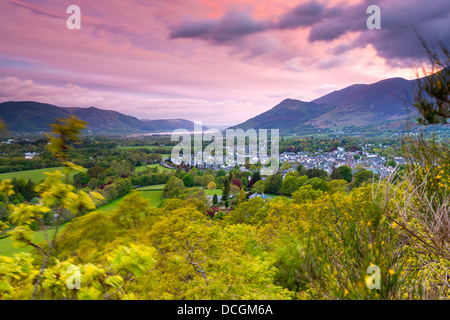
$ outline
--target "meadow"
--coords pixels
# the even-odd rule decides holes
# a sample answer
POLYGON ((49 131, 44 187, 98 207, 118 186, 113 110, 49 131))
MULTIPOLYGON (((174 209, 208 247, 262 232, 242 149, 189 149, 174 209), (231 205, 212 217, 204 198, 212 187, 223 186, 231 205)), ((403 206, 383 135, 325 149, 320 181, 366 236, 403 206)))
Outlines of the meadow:
MULTIPOLYGON (((0 180, 4 180, 13 179, 14 177, 18 179, 23 178, 27 180, 30 179, 36 183, 43 179, 47 178, 47 175, 45 175, 45 172, 54 172, 58 170, 63 172, 64 168, 65 167, 55 167, 51 168, 47 168, 31 170, 18 171, 6 173, 1 173, 0 176, 0 180)), ((70 181, 68 182, 71 182, 72 177, 77 173, 76 171, 72 171, 70 175, 70 181)))
MULTIPOLYGON (((138 190, 143 198, 149 201, 150 206, 157 207, 162 201, 161 194, 162 196, 162 189, 164 188, 164 184, 156 185, 143 188, 138 190)), ((23 247, 18 247, 14 246, 14 242, 9 236, 4 238, 0 239, 0 255, 9 256, 11 257, 15 254, 22 252, 29 252, 33 249, 31 246, 23 247)), ((95 211, 101 210, 109 213, 114 210, 118 208, 120 203, 126 196, 116 199, 109 203, 102 206, 95 211)), ((45 240, 45 231, 39 231, 34 233, 35 240, 34 243, 39 243, 45 240)), ((48 232, 49 237, 52 237, 54 233, 54 229, 49 229, 48 232)))
POLYGON ((209 189, 205 189, 205 194, 208 196, 213 196, 215 193, 220 198, 222 195, 223 190, 221 189, 215 189, 211 190, 209 189))
POLYGON ((163 190, 165 186, 165 184, 156 184, 158 185, 145 186, 145 187, 138 188, 135 190, 139 191, 143 191, 156 190, 163 190))
POLYGON ((158 172, 169 172, 175 169, 169 169, 162 166, 158 163, 156 164, 152 164, 148 165, 140 166, 135 167, 135 171, 139 172, 147 168, 158 168, 158 172))
MULTIPOLYGON (((161 197, 162 193, 162 190, 149 189, 149 187, 146 187, 142 189, 136 189, 136 191, 140 192, 142 197, 150 202, 150 206, 157 207, 162 201, 161 197)), ((102 210, 100 211, 110 212, 118 208, 121 202, 126 196, 127 195, 124 196, 116 199, 107 204, 104 205, 100 207, 99 207, 96 211, 102 210)), ((162 186, 163 190, 164 186, 165 185, 157 185, 151 187, 162 186)))
MULTIPOLYGON (((28 253, 29 252, 34 248, 30 246, 23 247, 17 246, 17 248, 14 244, 14 242, 10 237, 6 237, 1 239, 0 240, 0 255, 8 256, 11 257, 15 254, 19 253, 24 252, 28 253)), ((46 239, 44 231, 39 231, 34 233, 34 243, 39 243, 45 240, 46 239)), ((55 230, 50 228, 47 232, 49 237, 52 238, 54 234, 55 230)), ((60 230, 62 229, 61 227, 60 230)))
POLYGON ((161 150, 169 154, 171 153, 172 147, 168 147, 152 146, 121 146, 117 148, 120 149, 129 150, 136 149, 140 149, 157 150, 161 150))

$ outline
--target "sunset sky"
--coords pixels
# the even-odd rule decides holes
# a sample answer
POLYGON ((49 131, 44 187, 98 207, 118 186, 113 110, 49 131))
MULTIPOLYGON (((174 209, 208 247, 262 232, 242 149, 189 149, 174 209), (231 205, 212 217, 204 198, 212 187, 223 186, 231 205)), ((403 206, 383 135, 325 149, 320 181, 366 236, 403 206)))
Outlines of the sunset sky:
POLYGON ((450 0, 372 0, 368 1, 238 0, 168 0, 162 1, 140 0, 0 0, 0 102, 15 100, 30 100, 64 106, 95 107, 114 110, 143 119, 179 118, 202 121, 207 125, 230 125, 237 124, 271 108, 287 97, 309 101, 328 93, 356 83, 371 83, 390 77, 414 78, 414 68, 425 56, 414 30, 433 44, 438 40, 450 46, 450 0), (374 4, 381 8, 381 30, 370 30, 366 28, 367 7, 374 4), (66 7, 77 4, 81 9, 81 30, 68 30, 66 7))

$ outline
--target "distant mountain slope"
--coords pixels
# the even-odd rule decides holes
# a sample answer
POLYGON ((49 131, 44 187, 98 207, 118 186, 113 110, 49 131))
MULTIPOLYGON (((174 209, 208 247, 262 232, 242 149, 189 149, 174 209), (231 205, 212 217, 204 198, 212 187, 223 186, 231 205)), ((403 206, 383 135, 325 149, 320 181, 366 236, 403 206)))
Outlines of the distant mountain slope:
MULTIPOLYGON (((178 129, 185 129, 191 131, 195 130, 194 129, 194 124, 192 121, 181 119, 161 119, 157 120, 141 120, 145 123, 146 127, 146 130, 154 131, 155 132, 159 132, 164 131, 160 128, 165 128, 164 130, 168 131, 172 131, 178 129)), ((203 130, 207 129, 204 125, 203 130)))
POLYGON ((59 108, 53 105, 40 103, 29 101, 25 101, 23 102, 6 102, 0 104, 0 115, 7 129, 17 132, 39 132, 44 131, 46 132, 50 130, 49 123, 54 123, 57 118, 62 118, 70 116, 69 112, 61 108, 59 108))
POLYGON ((146 131, 146 123, 134 117, 125 115, 120 113, 116 111, 106 110, 99 109, 94 107, 87 108, 83 108, 75 111, 73 114, 79 118, 89 123, 91 125, 87 128, 93 133, 110 132, 124 133, 129 132, 141 131, 146 131))
POLYGON ((323 96, 310 102, 291 99, 286 99, 271 109, 232 128, 241 128, 245 129, 252 128, 277 128, 284 132, 299 132, 312 129, 354 127, 361 127, 370 125, 400 121, 404 123, 408 116, 407 106, 413 99, 413 89, 416 84, 416 80, 410 81, 401 78, 391 78, 371 84, 356 84, 323 96))
POLYGON ((250 119, 243 123, 231 128, 240 128, 244 129, 255 128, 262 128, 266 129, 285 128, 294 129, 321 115, 326 113, 333 109, 333 106, 319 104, 312 102, 305 102, 293 99, 286 99, 271 109, 255 117, 250 119))
POLYGON ((89 123, 86 133, 95 134, 114 134, 137 133, 166 132, 181 128, 193 131, 194 126, 193 122, 186 120, 179 119, 157 120, 141 120, 131 116, 125 115, 116 111, 106 110, 93 107, 85 108, 74 107, 70 108, 59 107, 49 104, 30 101, 21 101, 17 102, 11 101, 9 102, 0 103, 0 115, 7 129, 13 132, 20 133, 41 133, 51 131, 50 124, 54 123, 59 118, 67 118, 72 114, 89 123))

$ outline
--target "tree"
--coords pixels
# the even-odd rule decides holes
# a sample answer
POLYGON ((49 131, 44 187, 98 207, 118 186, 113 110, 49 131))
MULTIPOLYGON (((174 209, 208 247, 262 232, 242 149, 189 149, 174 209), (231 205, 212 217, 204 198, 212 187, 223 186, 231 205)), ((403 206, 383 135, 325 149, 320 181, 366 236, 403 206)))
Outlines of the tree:
POLYGON ((240 189, 242 188, 242 184, 241 180, 237 178, 233 178, 231 184, 231 185, 235 185, 236 186, 240 189))
POLYGON ((36 185, 30 178, 27 183, 22 192, 23 195, 27 202, 28 201, 32 201, 32 199, 36 198, 38 194, 37 193, 35 190, 36 185))
POLYGON ((288 162, 287 160, 283 162, 283 164, 280 169, 282 171, 287 170, 291 168, 292 168, 292 164, 290 162, 289 164, 289 160, 288 162))
POLYGON ((214 181, 210 181, 207 186, 207 189, 212 190, 216 189, 217 186, 215 182, 214 181))
POLYGON ((233 184, 230 187, 230 194, 235 195, 239 193, 240 191, 239 187, 233 184))
POLYGON ((298 164, 296 168, 296 170, 299 174, 299 175, 303 176, 301 175, 307 175, 307 171, 308 172, 306 168, 304 168, 304 166, 300 164, 298 164))
POLYGON ((281 174, 274 174, 276 175, 271 175, 267 176, 266 183, 265 192, 273 194, 278 194, 279 191, 281 187, 283 179, 281 174))
POLYGON ((256 197, 245 202, 232 211, 224 220, 229 224, 253 224, 255 225, 262 222, 267 216, 267 208, 264 201, 261 197, 256 197))
POLYGON ((303 202, 313 201, 320 198, 321 197, 323 193, 321 190, 315 189, 314 190, 313 186, 308 184, 301 187, 291 195, 295 203, 300 204, 305 203, 303 202))
POLYGON ((242 186, 245 190, 248 186, 249 182, 247 176, 243 176, 245 177, 242 177, 241 182, 242 180, 242 186))
MULTIPOLYGON (((185 200, 192 199, 201 200, 202 202, 206 204, 207 200, 206 194, 204 189, 202 188, 197 187, 193 187, 186 190, 185 190, 182 196, 179 197, 182 199, 187 199, 185 200)), ((200 209, 197 210, 201 211, 200 209)))
POLYGON ((172 176, 166 184, 164 188, 163 195, 164 198, 172 198, 179 195, 184 191, 185 187, 183 181, 175 176, 172 176))
POLYGON ((221 169, 217 171, 216 174, 217 177, 224 177, 226 174, 225 170, 221 169))
POLYGON ((386 161, 384 165, 384 166, 389 167, 395 168, 397 165, 397 163, 393 160, 392 159, 387 161, 386 161))
POLYGON ((243 203, 246 199, 246 197, 245 192, 243 188, 241 188, 239 197, 238 204, 239 204, 243 203))
POLYGON ((197 186, 201 186, 202 184, 202 177, 198 175, 195 175, 194 178, 194 184, 197 186))
POLYGON ((228 205, 228 200, 230 193, 230 183, 228 179, 225 179, 224 184, 222 191, 222 195, 221 200, 226 202, 228 205))
POLYGON ((265 192, 266 185, 265 182, 266 181, 260 180, 253 184, 252 189, 254 191, 257 193, 261 193, 265 192))
POLYGON ((65 119, 58 119, 56 124, 50 124, 53 129, 52 134, 46 134, 50 141, 47 147, 50 152, 57 158, 62 160, 64 164, 68 160, 70 147, 69 144, 70 141, 78 141, 79 137, 80 131, 84 129, 87 124, 87 122, 81 120, 73 115, 69 118, 65 119))
POLYGON ((322 179, 315 177, 316 178, 309 179, 303 184, 306 185, 310 185, 312 186, 314 190, 320 190, 324 192, 328 191, 329 187, 327 181, 326 181, 323 179, 322 179))
POLYGON ((328 177, 328 173, 325 171, 320 169, 314 168, 312 169, 308 169, 306 175, 307 175, 309 179, 317 177, 318 178, 326 179, 328 177))
POLYGON ((89 168, 86 173, 92 178, 98 178, 105 170, 105 168, 96 166, 89 168))
POLYGON ((373 173, 370 171, 365 169, 361 169, 357 171, 354 176, 354 181, 353 183, 355 187, 359 187, 362 183, 372 178, 373 177, 373 173))
POLYGON ((217 205, 218 201, 218 197, 216 193, 213 195, 213 197, 212 201, 213 205, 217 205))
POLYGON ((343 165, 338 168, 339 173, 343 180, 345 180, 350 183, 352 180, 352 171, 350 167, 343 165))
POLYGON ((299 189, 308 179, 307 176, 302 176, 296 177, 295 175, 287 174, 283 180, 281 185, 280 192, 281 193, 286 195, 290 195, 295 191, 299 189))
POLYGON ((192 187, 195 185, 194 179, 194 175, 191 173, 189 173, 185 175, 182 180, 184 184, 187 188, 191 188, 192 187))
POLYGON ((209 183, 215 180, 215 179, 214 175, 210 174, 206 174, 202 176, 202 185, 205 187, 207 187, 209 183))
POLYGON ((337 169, 339 168, 333 167, 332 169, 332 173, 330 174, 330 178, 333 180, 341 180, 343 179, 341 174, 340 170, 337 169))
MULTIPOLYGON (((391 175, 385 188, 386 200, 386 216, 399 230, 414 254, 414 259, 421 262, 418 269, 420 274, 433 274, 429 278, 424 294, 425 298, 438 299, 448 294, 442 293, 441 281, 449 271, 450 259, 450 235, 448 227, 450 223, 450 217, 448 208, 450 184, 450 150, 447 140, 427 139, 421 134, 416 138, 406 138, 402 141, 404 154, 407 161, 402 179, 397 179, 397 175, 391 175), (405 191, 401 198, 394 196, 399 186, 405 187, 405 191), (427 266, 435 264, 430 270, 427 266)), ((422 67, 425 77, 417 80, 413 106, 419 111, 419 117, 418 122, 426 126, 434 124, 447 124, 450 116, 450 54, 447 47, 440 43, 440 53, 430 49, 423 39, 420 39, 427 53, 432 70, 427 71, 422 67)))
POLYGON ((252 178, 254 182, 255 183, 260 180, 261 180, 261 178, 260 171, 258 170, 254 172, 252 176, 252 178))
MULTIPOLYGON (((58 171, 51 173, 47 173, 48 177, 44 180, 36 187, 36 191, 40 194, 41 201, 37 204, 21 204, 10 207, 10 220, 16 227, 9 233, 14 241, 23 244, 31 246, 41 254, 42 258, 42 264, 34 282, 34 287, 31 298, 34 300, 41 285, 44 273, 48 266, 49 262, 53 257, 54 253, 53 249, 63 236, 59 236, 58 232, 62 219, 63 214, 67 211, 76 216, 86 209, 91 210, 96 208, 96 203, 104 198, 99 194, 94 192, 87 194, 81 190, 77 192, 73 186, 68 183, 69 175, 72 170, 83 171, 83 168, 77 166, 69 161, 70 140, 77 141, 79 133, 84 127, 86 123, 73 116, 68 119, 58 119, 58 123, 52 125, 54 131, 47 136, 50 141, 47 148, 56 158, 61 160, 65 166, 64 172, 58 171), (53 237, 50 237, 45 228, 44 231, 46 238, 46 246, 40 245, 34 242, 33 232, 30 227, 34 223, 44 227, 44 215, 49 213, 53 216, 54 232, 53 237), (66 180, 65 184, 62 180, 66 180)), ((0 191, 7 195, 12 193, 7 183, 0 185, 0 191)), ((0 228, 5 227, 0 224, 0 228)))
POLYGON ((424 40, 420 38, 421 43, 427 53, 431 67, 430 71, 425 70, 422 66, 423 75, 422 79, 417 71, 418 83, 417 88, 414 93, 414 101, 413 106, 419 111, 420 115, 418 122, 422 124, 446 124, 450 116, 450 53, 447 47, 440 43, 439 45, 442 52, 438 54, 435 50, 430 49, 424 40))
POLYGON ((132 228, 137 229, 139 225, 146 217, 149 213, 149 202, 143 198, 139 192, 134 191, 126 196, 120 203, 118 209, 114 210, 111 214, 112 222, 118 225, 128 229, 132 228))
POLYGON ((91 178, 88 174, 84 172, 80 172, 80 173, 74 175, 73 178, 73 182, 75 187, 77 188, 81 188, 84 186, 88 184, 91 178))

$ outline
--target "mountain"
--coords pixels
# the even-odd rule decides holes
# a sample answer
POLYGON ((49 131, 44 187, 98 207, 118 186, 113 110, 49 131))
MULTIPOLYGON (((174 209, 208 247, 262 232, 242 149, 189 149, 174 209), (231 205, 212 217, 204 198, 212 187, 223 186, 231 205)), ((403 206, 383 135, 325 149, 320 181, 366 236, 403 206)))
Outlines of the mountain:
POLYGON ((146 131, 146 123, 136 118, 131 116, 125 115, 116 111, 106 110, 99 109, 94 107, 87 108, 83 108, 73 112, 73 114, 84 121, 89 123, 88 129, 93 133, 114 132, 121 133, 134 132, 135 130, 139 130, 146 131))
POLYGON ((6 102, 0 104, 0 117, 8 130, 19 132, 30 132, 28 131, 41 132, 43 131, 48 132, 50 128, 49 124, 54 122, 57 118, 69 117, 69 113, 65 110, 52 105, 33 102, 6 102))
POLYGON ((283 129, 287 128, 291 131, 295 131, 299 127, 306 124, 307 122, 316 118, 330 111, 334 108, 333 106, 311 102, 305 102, 293 99, 286 99, 271 109, 253 118, 252 118, 241 124, 233 127, 234 129, 241 128, 245 130, 251 128, 260 129, 283 129))
MULTIPOLYGON (((148 131, 153 132, 172 131, 178 129, 186 129, 190 131, 194 131, 194 124, 192 121, 181 119, 162 119, 158 120, 141 120, 144 122, 146 126, 146 130, 150 130, 148 131), (160 128, 164 128, 164 130, 162 129, 160 128)), ((206 130, 207 129, 204 125, 202 130, 206 130)))
POLYGON ((312 132, 321 129, 333 129, 352 128, 393 126, 405 123, 409 116, 407 106, 413 99, 413 90, 416 85, 416 80, 409 81, 402 78, 391 78, 371 84, 356 84, 328 94, 309 102, 292 99, 286 99, 271 109, 232 128, 241 128, 245 130, 250 128, 261 129, 279 128, 282 133, 312 132))
POLYGON ((114 111, 101 109, 94 107, 85 108, 73 107, 68 108, 60 107, 48 104, 30 101, 21 101, 17 102, 12 101, 8 102, 0 103, 0 117, 9 131, 17 133, 41 133, 51 131, 50 124, 55 123, 58 118, 67 118, 73 115, 89 123, 86 129, 86 133, 93 134, 116 134, 169 132, 178 129, 186 129, 192 131, 194 127, 193 122, 186 120, 178 119, 156 120, 142 120, 114 111))
POLYGON ((338 126, 358 126, 374 124, 388 121, 392 121, 406 119, 408 115, 408 111, 407 107, 413 99, 413 89, 416 85, 416 81, 409 81, 402 78, 391 78, 368 85, 354 85, 329 94, 312 101, 316 103, 336 106, 331 111, 309 122, 315 127, 324 128, 338 126))

